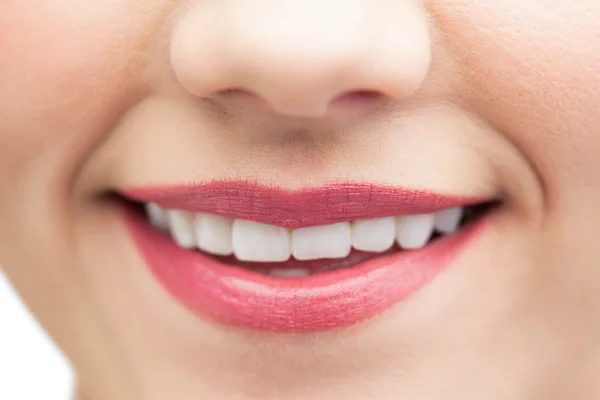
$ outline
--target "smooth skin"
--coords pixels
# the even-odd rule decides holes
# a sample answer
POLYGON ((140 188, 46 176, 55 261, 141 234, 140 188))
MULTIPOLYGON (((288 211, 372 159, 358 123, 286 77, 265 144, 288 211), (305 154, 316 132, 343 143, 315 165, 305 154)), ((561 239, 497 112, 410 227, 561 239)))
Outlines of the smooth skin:
POLYGON ((305 399, 458 400, 597 400, 600 396, 600 258, 597 240, 600 210, 600 2, 595 0, 201 0, 0 0, 0 262, 22 297, 77 368, 79 400, 305 399), (449 269, 416 296, 363 325, 333 332, 289 336, 235 330, 194 315, 170 297, 152 277, 130 239, 116 208, 102 196, 108 191, 148 185, 245 178, 290 189, 342 181, 360 181, 422 188, 455 195, 501 196, 505 202, 497 220, 449 269))

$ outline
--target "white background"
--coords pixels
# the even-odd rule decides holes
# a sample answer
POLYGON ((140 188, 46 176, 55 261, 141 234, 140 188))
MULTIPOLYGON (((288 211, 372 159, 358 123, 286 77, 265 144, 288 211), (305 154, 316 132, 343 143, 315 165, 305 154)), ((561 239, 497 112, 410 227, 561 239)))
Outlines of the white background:
POLYGON ((0 269, 0 400, 71 400, 73 378, 68 363, 40 327, 18 298, 0 269))

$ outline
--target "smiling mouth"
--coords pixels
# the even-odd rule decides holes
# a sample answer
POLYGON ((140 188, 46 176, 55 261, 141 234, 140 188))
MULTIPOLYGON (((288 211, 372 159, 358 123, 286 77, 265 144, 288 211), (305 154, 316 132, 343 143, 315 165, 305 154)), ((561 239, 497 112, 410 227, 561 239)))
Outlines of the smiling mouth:
POLYGON ((332 329, 357 323, 378 314, 417 291, 451 263, 455 256, 486 226, 485 222, 501 204, 497 201, 460 198, 419 191, 368 185, 342 185, 298 192, 288 192, 236 182, 225 182, 193 187, 145 188, 128 191, 125 195, 125 220, 133 239, 151 272, 175 298, 202 317, 208 317, 220 323, 249 329, 285 332, 307 332, 332 329))
POLYGON ((402 251, 422 249, 447 236, 456 234, 467 225, 475 222, 494 207, 494 203, 486 202, 468 206, 448 208, 431 214, 407 215, 339 222, 332 224, 293 229, 241 219, 233 219, 210 213, 196 213, 184 210, 164 209, 155 203, 137 204, 138 209, 143 206, 148 223, 158 230, 169 235, 174 244, 183 249, 199 252, 212 257, 220 262, 262 274, 281 278, 296 279, 355 266, 375 258, 402 251))

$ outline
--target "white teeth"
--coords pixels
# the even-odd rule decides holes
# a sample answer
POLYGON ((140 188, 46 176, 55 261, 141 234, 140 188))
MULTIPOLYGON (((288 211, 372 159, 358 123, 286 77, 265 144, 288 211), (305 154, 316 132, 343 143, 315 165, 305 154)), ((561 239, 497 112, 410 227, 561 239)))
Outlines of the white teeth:
POLYGON ((288 260, 291 254, 290 247, 290 235, 289 230, 280 227, 244 220, 235 220, 233 224, 232 236, 233 250, 236 258, 242 261, 269 262, 282 262, 288 260))
POLYGON ((202 250, 208 253, 221 256, 228 256, 233 254, 232 237, 232 220, 225 217, 212 214, 197 213, 194 220, 196 242, 198 249, 202 250))
POLYGON ((196 243, 194 235, 194 213, 183 211, 168 211, 169 222, 171 234, 175 242, 181 247, 190 249, 195 247, 196 243))
POLYGON ((286 269, 282 268, 272 269, 268 271, 271 276, 283 278, 300 278, 304 277, 309 276, 309 271, 304 269, 294 268, 290 268, 286 269))
POLYGON ((458 228, 463 215, 463 207, 457 207, 455 208, 448 209, 435 213, 435 228, 438 232, 442 233, 447 234, 455 232, 458 228))
POLYGON ((367 220, 356 220, 352 225, 352 247, 357 250, 372 252, 383 252, 389 249, 393 246, 395 238, 395 217, 382 218, 367 220))
MULTIPOLYGON (((455 233, 459 228, 464 214, 464 207, 457 207, 440 211, 434 214, 427 214, 359 220, 297 229, 292 231, 278 226, 259 223, 247 220, 233 220, 219 215, 173 210, 164 210, 155 203, 149 203, 145 206, 150 223, 160 229, 170 232, 174 242, 182 248, 191 249, 197 248, 207 253, 220 256, 235 256, 239 261, 256 262, 285 262, 293 256, 296 260, 338 259, 347 257, 353 248, 359 251, 382 253, 393 247, 395 241, 401 249, 418 249, 427 245, 433 234, 434 230, 443 235, 455 233)), ((265 270, 265 273, 280 277, 300 277, 309 275, 308 271, 301 269, 281 269, 265 270)))
POLYGON ((396 226, 396 238, 399 246, 405 249, 418 249, 424 247, 429 240, 433 232, 434 226, 434 214, 425 214, 423 215, 416 215, 397 217, 396 226))
POLYGON ((351 250, 351 227, 349 222, 343 222, 330 225, 297 229, 292 232, 292 255, 298 260, 312 260, 326 258, 344 258, 348 256, 351 250))
POLYGON ((146 211, 150 220, 151 224, 163 230, 168 230, 169 224, 167 213, 163 210, 157 204, 153 203, 148 203, 146 206, 146 211))

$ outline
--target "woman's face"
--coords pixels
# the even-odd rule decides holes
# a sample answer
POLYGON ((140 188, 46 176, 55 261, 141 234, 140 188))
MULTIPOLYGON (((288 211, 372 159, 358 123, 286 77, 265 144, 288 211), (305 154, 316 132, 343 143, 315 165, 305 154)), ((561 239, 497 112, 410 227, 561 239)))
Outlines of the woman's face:
MULTIPOLYGON (((600 262, 596 231, 600 221, 600 3, 596 0, 348 0, 177 1, 173 0, 4 0, 0 7, 0 261, 21 295, 77 367, 81 396, 90 399, 411 399, 596 399, 600 394, 593 377, 600 369, 600 262), (492 200, 497 205, 455 232, 415 250, 400 240, 388 256, 372 251, 351 253, 358 259, 342 269, 299 278, 265 277, 285 240, 293 251, 337 265, 345 255, 327 255, 342 236, 378 247, 384 230, 367 226, 363 239, 346 221, 425 213, 492 200), (187 230, 172 240, 133 213, 131 200, 156 201, 163 208, 209 212, 206 218, 220 221, 203 232, 236 258, 210 265, 207 253, 186 248, 187 230), (301 233, 248 223, 244 219, 292 228, 338 223, 339 230, 304 231, 306 248, 298 250, 301 233), (244 259, 244 250, 260 271, 224 266, 244 259), (395 260, 379 270, 385 257, 395 260)), ((396 236, 401 229, 418 230, 417 217, 379 219, 396 236)), ((169 222, 189 228, 189 214, 170 213, 169 222)), ((313 261, 305 261, 289 271, 303 274, 313 261)))

